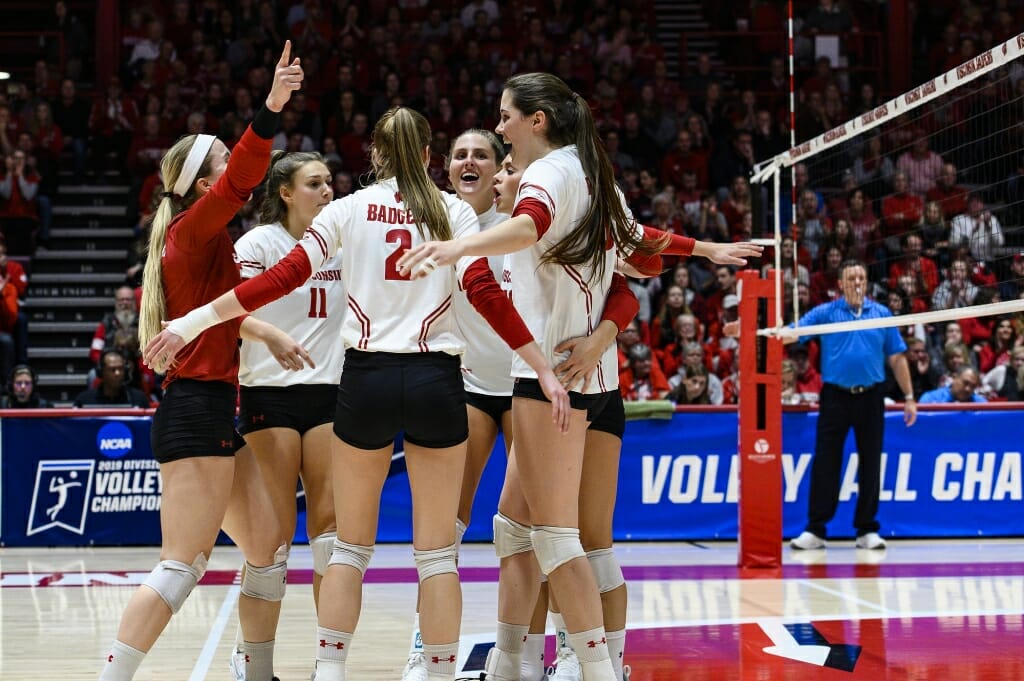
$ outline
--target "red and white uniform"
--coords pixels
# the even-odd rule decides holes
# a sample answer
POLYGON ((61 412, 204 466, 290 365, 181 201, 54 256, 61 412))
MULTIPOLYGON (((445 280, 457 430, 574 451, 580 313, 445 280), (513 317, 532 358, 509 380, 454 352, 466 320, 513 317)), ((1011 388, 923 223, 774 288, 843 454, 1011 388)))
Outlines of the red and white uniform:
MULTIPOLYGON (((463 381, 466 390, 473 393, 496 396, 511 396, 514 382, 511 376, 512 352, 491 326, 471 304, 464 289, 460 286, 453 302, 459 334, 467 345, 462 360, 463 381)), ((507 220, 509 216, 498 213, 494 205, 487 212, 478 216, 481 232, 507 220)), ((488 264, 496 279, 505 290, 509 284, 502 279, 507 255, 487 257, 488 264)))
MULTIPOLYGON (((271 140, 258 136, 249 126, 233 149, 224 174, 209 191, 188 208, 175 216, 169 226, 164 251, 160 254, 168 320, 178 318, 229 291, 241 281, 232 241, 226 229, 227 224, 264 178, 269 162, 271 140)), ((238 368, 238 336, 242 319, 238 318, 217 325, 206 330, 178 353, 164 380, 165 387, 178 378, 236 383, 238 368)))
MULTIPOLYGON (((339 341, 346 306, 340 254, 330 259, 304 283, 287 295, 252 312, 252 316, 284 330, 308 351, 316 364, 315 368, 304 367, 301 371, 284 370, 263 343, 243 341, 240 354, 239 381, 241 385, 282 387, 301 384, 337 384, 344 360, 344 349, 339 341)), ((299 242, 279 223, 258 226, 243 235, 234 245, 243 279, 255 277, 284 258, 299 242)))
MULTIPOLYGON (((605 268, 602 278, 592 280, 593 267, 541 264, 541 258, 547 250, 567 236, 585 215, 591 200, 576 146, 570 145, 553 151, 529 165, 523 174, 513 215, 527 202, 542 206, 550 217, 550 225, 538 224, 539 239, 533 246, 509 255, 513 302, 551 366, 555 366, 569 355, 556 356, 552 348, 569 337, 589 335, 600 322, 616 263, 616 251, 610 247, 605 252, 605 268)), ((615 345, 607 348, 587 389, 587 393, 601 393, 618 389, 618 367, 615 345)), ((536 374, 517 354, 512 361, 512 377, 537 378, 536 374)))
MULTIPOLYGON (((457 331, 451 304, 460 282, 475 258, 462 258, 457 265, 415 281, 400 275, 396 263, 405 250, 424 242, 399 192, 396 179, 389 179, 378 182, 351 195, 334 201, 322 210, 299 243, 313 271, 318 271, 342 248, 342 269, 347 298, 347 308, 341 334, 345 346, 360 350, 397 353, 430 352, 462 353, 465 345, 457 331)), ((441 194, 447 206, 453 237, 458 238, 479 231, 479 220, 470 205, 453 195, 441 194)))

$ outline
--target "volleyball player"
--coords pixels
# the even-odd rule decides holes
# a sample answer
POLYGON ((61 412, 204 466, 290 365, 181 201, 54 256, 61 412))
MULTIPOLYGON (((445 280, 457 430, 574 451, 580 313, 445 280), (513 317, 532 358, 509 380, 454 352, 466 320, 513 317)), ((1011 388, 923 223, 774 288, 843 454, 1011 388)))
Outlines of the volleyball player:
POLYGON ((375 126, 371 156, 377 180, 374 184, 331 204, 321 212, 299 244, 283 261, 215 301, 176 320, 144 350, 150 359, 171 357, 203 329, 262 306, 303 282, 332 255, 343 247, 343 277, 349 308, 341 331, 346 350, 335 421, 333 473, 338 536, 321 589, 316 681, 337 681, 345 678, 345 663, 361 606, 361 583, 375 543, 381 489, 389 468, 394 437, 404 430, 406 458, 412 492, 414 553, 420 578, 421 622, 429 680, 446 681, 454 678, 461 613, 461 596, 456 565, 455 528, 468 429, 459 360, 462 344, 455 332, 450 300, 461 283, 471 302, 537 377, 537 390, 551 400, 548 416, 557 434, 569 428, 569 397, 483 258, 467 259, 429 279, 413 278, 399 271, 396 263, 406 249, 430 237, 450 239, 480 230, 473 208, 458 198, 437 191, 426 172, 431 134, 425 117, 407 108, 390 109, 375 126))
MULTIPOLYGON (((118 632, 100 677, 101 681, 130 681, 148 651, 201 578, 222 524, 246 555, 247 567, 239 609, 249 614, 245 638, 255 641, 271 641, 285 575, 276 555, 282 543, 279 532, 253 532, 253 525, 276 526, 267 497, 252 456, 234 456, 242 443, 234 428, 239 337, 265 342, 282 367, 299 369, 309 355, 285 334, 266 323, 252 318, 220 326, 199 336, 179 353, 174 364, 150 358, 149 365, 165 375, 165 396, 154 416, 152 442, 155 459, 161 464, 161 561, 134 594, 122 616, 118 632), (242 512, 245 508, 267 509, 262 518, 255 518, 242 512)), ((267 100, 230 154, 223 142, 210 135, 188 135, 172 145, 160 164, 166 186, 174 189, 164 195, 153 220, 140 317, 140 337, 144 344, 159 333, 161 321, 208 301, 240 282, 226 226, 264 176, 280 111, 304 78, 298 59, 290 60, 290 43, 286 41, 267 100)))
MULTIPOLYGON (((305 496, 306 530, 312 552, 314 572, 313 583, 314 603, 318 602, 320 582, 332 552, 336 530, 330 472, 330 452, 337 385, 345 355, 338 341, 344 314, 340 256, 335 256, 293 292, 251 313, 253 317, 287 330, 316 359, 316 367, 295 372, 283 370, 262 344, 242 341, 239 372, 240 394, 239 429, 256 457, 284 535, 289 539, 294 536, 297 517, 295 493, 300 476, 305 496)), ((283 259, 295 246, 313 220, 333 197, 331 174, 320 153, 274 151, 268 173, 260 213, 261 224, 244 234, 234 245, 244 279, 254 277, 283 259)), ((273 667, 273 641, 261 643, 246 641, 237 646, 230 665, 236 681, 252 681, 265 677, 273 667)))
MULTIPOLYGON (((512 144, 515 162, 526 166, 512 218, 494 228, 462 239, 424 244, 409 251, 399 262, 402 271, 425 277, 438 265, 449 265, 466 255, 489 255, 511 252, 512 295, 550 363, 555 363, 555 345, 565 338, 587 335, 593 330, 595 306, 603 306, 610 284, 616 249, 623 254, 648 256, 666 244, 644 241, 642 230, 627 217, 623 199, 615 186, 611 165, 603 152, 587 102, 550 73, 519 74, 506 81, 497 132, 512 144)), ((503 490, 502 498, 520 495, 531 526, 497 513, 494 520, 496 549, 502 560, 497 644, 488 655, 485 671, 491 681, 519 681, 523 643, 539 583, 531 550, 561 601, 570 639, 578 655, 584 681, 614 681, 615 673, 610 660, 597 586, 578 534, 578 500, 588 411, 599 411, 617 381, 615 352, 610 346, 603 354, 594 380, 570 392, 571 410, 568 435, 561 438, 544 416, 547 409, 535 373, 514 357, 513 450, 505 485, 514 471, 521 479, 520 490, 503 490)), ((691 253, 742 265, 744 257, 761 251, 751 244, 700 244, 690 242, 691 253)))

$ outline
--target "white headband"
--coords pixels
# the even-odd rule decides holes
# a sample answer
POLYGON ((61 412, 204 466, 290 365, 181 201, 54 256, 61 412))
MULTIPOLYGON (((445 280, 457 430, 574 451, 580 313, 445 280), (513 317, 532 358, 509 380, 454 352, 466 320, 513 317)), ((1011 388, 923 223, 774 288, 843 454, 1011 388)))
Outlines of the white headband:
POLYGON ((173 193, 179 197, 185 196, 195 180, 198 172, 210 150, 216 137, 208 134, 199 134, 191 148, 179 176, 174 186, 173 193))

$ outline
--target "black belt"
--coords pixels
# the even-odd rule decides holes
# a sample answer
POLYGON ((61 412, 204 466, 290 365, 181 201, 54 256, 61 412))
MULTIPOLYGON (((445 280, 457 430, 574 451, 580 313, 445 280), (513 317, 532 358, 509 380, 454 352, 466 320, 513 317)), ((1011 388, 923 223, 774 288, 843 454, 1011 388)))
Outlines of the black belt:
POLYGON ((829 383, 825 385, 844 393, 856 395, 865 393, 874 389, 878 384, 848 386, 842 386, 835 384, 829 383))

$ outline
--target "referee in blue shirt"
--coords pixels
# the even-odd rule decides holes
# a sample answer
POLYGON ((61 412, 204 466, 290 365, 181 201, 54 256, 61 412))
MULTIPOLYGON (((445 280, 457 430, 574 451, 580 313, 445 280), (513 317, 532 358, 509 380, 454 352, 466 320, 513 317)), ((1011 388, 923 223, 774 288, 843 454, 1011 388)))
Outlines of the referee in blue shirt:
MULTIPOLYGON (((823 386, 820 397, 816 437, 816 450, 812 465, 808 520, 805 531, 791 542, 793 549, 825 549, 826 526, 836 512, 840 490, 844 443, 851 426, 854 432, 859 459, 858 494, 854 521, 857 548, 884 549, 885 543, 878 533, 880 526, 876 518, 879 504, 880 468, 884 421, 884 363, 887 358, 904 397, 904 421, 909 427, 916 421, 916 408, 904 343, 896 327, 825 334, 820 335, 823 386)), ((839 280, 842 298, 814 307, 796 323, 802 326, 888 317, 892 315, 886 307, 865 297, 867 282, 866 267, 858 261, 848 259, 840 267, 839 280)))

